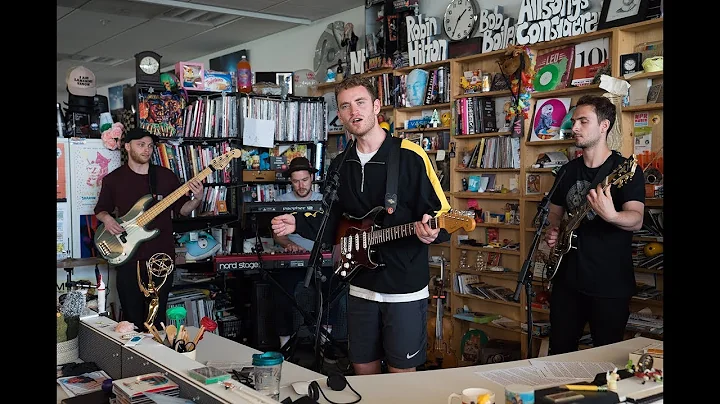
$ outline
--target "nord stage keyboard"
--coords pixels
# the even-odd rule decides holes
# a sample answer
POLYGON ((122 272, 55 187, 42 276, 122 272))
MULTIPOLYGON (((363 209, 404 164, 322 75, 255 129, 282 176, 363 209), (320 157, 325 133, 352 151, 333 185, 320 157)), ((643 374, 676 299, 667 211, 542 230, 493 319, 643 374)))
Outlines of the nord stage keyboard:
POLYGON ((322 201, 275 201, 271 202, 246 202, 244 205, 244 213, 265 213, 267 212, 276 213, 309 212, 322 211, 322 201))
MULTIPOLYGON (((227 255, 216 255, 213 259, 213 263, 214 269, 219 272, 257 270, 260 269, 260 263, 257 254, 231 254, 227 255)), ((307 267, 310 256, 309 252, 304 253, 261 253, 263 269, 277 269, 307 267)), ((322 267, 332 267, 332 252, 322 252, 322 267)))

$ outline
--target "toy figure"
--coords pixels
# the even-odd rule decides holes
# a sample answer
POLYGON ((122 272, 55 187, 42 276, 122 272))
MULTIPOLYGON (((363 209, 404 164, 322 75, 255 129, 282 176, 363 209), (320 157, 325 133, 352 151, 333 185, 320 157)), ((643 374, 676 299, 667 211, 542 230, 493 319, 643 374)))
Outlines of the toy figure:
POLYGON ((620 378, 619 374, 617 372, 617 368, 615 368, 612 372, 608 371, 606 374, 607 387, 609 391, 616 392, 617 392, 617 382, 620 378))

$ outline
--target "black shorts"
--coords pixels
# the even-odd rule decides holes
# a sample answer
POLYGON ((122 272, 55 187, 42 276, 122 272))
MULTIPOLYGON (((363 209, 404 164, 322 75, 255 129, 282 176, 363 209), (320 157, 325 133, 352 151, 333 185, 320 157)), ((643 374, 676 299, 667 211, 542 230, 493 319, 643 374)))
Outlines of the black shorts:
POLYGON ((389 366, 400 369, 407 369, 416 367, 424 364, 426 360, 427 338, 427 316, 428 300, 424 299, 410 302, 390 303, 381 303, 348 295, 347 316, 348 320, 349 358, 353 363, 368 363, 384 358, 389 366))

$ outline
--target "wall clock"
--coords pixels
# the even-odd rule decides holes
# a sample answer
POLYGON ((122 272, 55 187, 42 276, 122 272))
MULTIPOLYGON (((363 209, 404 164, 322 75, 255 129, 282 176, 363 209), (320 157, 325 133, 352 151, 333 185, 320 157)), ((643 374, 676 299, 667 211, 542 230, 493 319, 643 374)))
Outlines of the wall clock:
POLYGON ((160 78, 160 64, 161 56, 155 52, 149 51, 143 51, 135 55, 136 77, 136 83, 148 85, 158 85, 161 83, 160 78))
POLYGON ((474 0, 451 0, 446 9, 443 20, 443 27, 445 32, 451 41, 460 41, 469 38, 473 33, 477 24, 478 14, 474 0))

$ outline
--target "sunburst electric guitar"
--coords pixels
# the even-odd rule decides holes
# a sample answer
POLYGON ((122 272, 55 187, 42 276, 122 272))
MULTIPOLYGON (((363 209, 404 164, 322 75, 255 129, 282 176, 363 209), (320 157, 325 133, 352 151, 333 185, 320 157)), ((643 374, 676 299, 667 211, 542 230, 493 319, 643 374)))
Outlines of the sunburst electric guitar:
MULTIPOLYGON (((574 232, 580 225, 591 209, 587 201, 574 212, 569 212, 559 225, 559 230, 557 242, 548 255, 545 265, 545 276, 547 280, 552 280, 556 275, 563 256, 576 247, 573 243, 577 236, 574 232)), ((603 191, 612 186, 621 187, 631 180, 634 175, 637 166, 637 162, 633 154, 624 162, 617 167, 607 176, 603 182, 603 191)))
MULTIPOLYGON (((185 183, 170 194, 148 209, 146 208, 153 198, 151 194, 146 195, 139 199, 127 213, 116 220, 126 231, 115 236, 106 230, 104 224, 100 224, 95 232, 94 241, 96 248, 105 260, 114 265, 121 265, 131 258, 140 244, 145 241, 156 237, 160 230, 155 229, 149 230, 145 227, 158 215, 170 206, 189 190, 189 186, 185 183)), ((241 153, 239 149, 233 149, 228 152, 211 160, 207 167, 191 179, 201 181, 214 171, 224 169, 232 159, 240 157, 241 153)))
MULTIPOLYGON (((358 268, 362 267, 373 270, 378 268, 381 264, 377 262, 376 251, 373 247, 383 243, 416 234, 414 223, 382 228, 380 224, 386 213, 384 206, 377 206, 362 217, 356 218, 345 214, 337 232, 342 235, 335 246, 338 258, 335 274, 347 278, 356 272, 358 268)), ((432 229, 444 228, 448 233, 452 233, 462 228, 469 232, 475 229, 474 213, 454 210, 430 219, 428 223, 432 229)))

